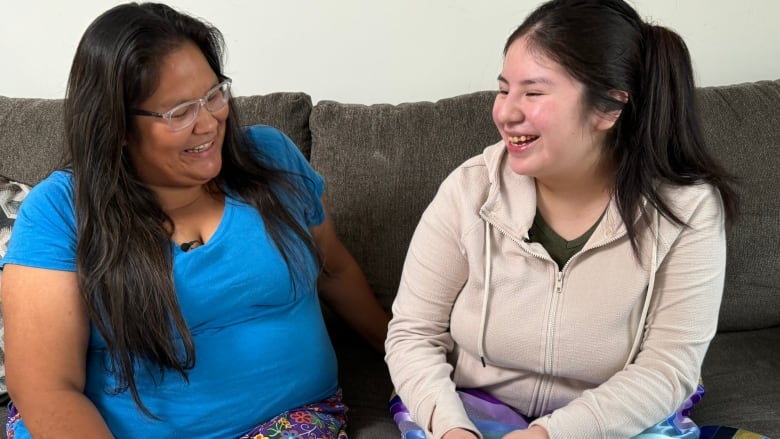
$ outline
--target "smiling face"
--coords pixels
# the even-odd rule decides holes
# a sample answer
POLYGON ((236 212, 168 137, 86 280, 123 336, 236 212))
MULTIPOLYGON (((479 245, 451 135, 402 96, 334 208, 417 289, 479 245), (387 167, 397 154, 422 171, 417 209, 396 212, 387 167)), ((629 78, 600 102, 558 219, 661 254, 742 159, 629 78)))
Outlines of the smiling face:
POLYGON ((493 119, 507 148, 509 166, 516 173, 550 181, 577 181, 594 173, 603 173, 603 154, 607 131, 615 122, 592 110, 587 110, 583 104, 584 85, 568 74, 563 67, 534 50, 529 49, 525 36, 514 41, 507 51, 502 71, 499 77, 499 91, 493 107, 493 119))
MULTIPOLYGON (((221 168, 221 153, 229 109, 225 107, 213 113, 202 107, 195 122, 188 127, 179 131, 171 131, 165 119, 145 116, 135 116, 136 131, 126 146, 131 162, 140 179, 153 189, 197 187, 207 183, 217 176, 221 168)), ((136 107, 147 111, 164 113, 183 102, 201 98, 220 81, 197 46, 188 42, 168 54, 161 63, 158 83, 154 93, 136 107)))

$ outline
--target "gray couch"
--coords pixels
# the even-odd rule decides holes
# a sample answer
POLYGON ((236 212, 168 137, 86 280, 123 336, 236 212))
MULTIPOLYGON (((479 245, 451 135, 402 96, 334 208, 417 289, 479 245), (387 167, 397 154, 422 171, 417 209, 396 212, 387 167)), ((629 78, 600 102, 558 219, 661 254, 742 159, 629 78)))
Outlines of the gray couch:
MULTIPOLYGON (((305 93, 278 93, 237 98, 243 124, 266 123, 287 132, 326 180, 328 201, 340 236, 359 262, 384 306, 389 308, 396 290, 407 245, 420 215, 447 174, 461 162, 499 139, 490 117, 494 92, 475 92, 434 102, 368 106, 322 101, 314 105, 305 93)), ((718 333, 705 360, 703 376, 707 394, 692 415, 698 423, 731 425, 780 438, 780 188, 777 177, 780 166, 780 80, 699 89, 700 109, 709 145, 729 169, 741 177, 742 214, 729 236, 728 270, 718 333)), ((0 175, 34 185, 54 167, 61 154, 61 100, 0 98, 0 175)), ((387 401, 392 388, 383 359, 334 318, 327 319, 337 349, 345 398, 351 409, 351 438, 396 438, 400 436, 387 412, 387 401)))

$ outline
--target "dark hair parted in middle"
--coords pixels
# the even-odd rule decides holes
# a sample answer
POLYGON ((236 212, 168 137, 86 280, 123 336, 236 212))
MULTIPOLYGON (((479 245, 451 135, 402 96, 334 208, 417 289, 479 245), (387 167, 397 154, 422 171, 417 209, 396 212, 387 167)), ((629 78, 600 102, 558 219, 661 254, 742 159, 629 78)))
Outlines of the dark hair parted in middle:
POLYGON ((679 35, 669 29, 644 22, 633 8, 622 0, 554 0, 544 4, 530 15, 509 37, 504 48, 505 55, 513 41, 525 37, 529 47, 559 64, 574 78, 584 84, 584 104, 586 108, 601 112, 622 111, 609 137, 608 151, 617 166, 615 198, 634 250, 638 249, 638 232, 634 219, 639 210, 648 221, 647 213, 640 202, 643 196, 665 217, 677 223, 682 224, 658 191, 658 183, 682 185, 709 183, 719 189, 724 205, 727 223, 731 223, 736 215, 738 200, 732 185, 734 180, 707 150, 697 111, 693 70, 688 49, 679 35), (625 104, 611 95, 610 91, 623 91, 629 95, 625 104))
MULTIPOLYGON (((152 417, 138 396, 134 375, 137 368, 156 367, 161 375, 167 370, 177 371, 186 379, 188 370, 196 364, 192 337, 180 310, 174 285, 170 238, 174 227, 172 220, 162 209, 155 195, 137 176, 125 151, 128 140, 137 136, 137 128, 129 111, 153 94, 158 85, 163 58, 190 42, 197 46, 220 81, 227 78, 222 71, 224 38, 215 27, 161 4, 129 4, 118 5, 99 16, 87 29, 78 46, 71 69, 65 102, 65 125, 70 167, 74 178, 74 198, 78 235, 76 256, 79 283, 89 317, 105 340, 112 360, 109 366, 117 378, 117 392, 129 390, 141 410, 152 417)), ((284 201, 300 201, 306 196, 292 180, 291 175, 264 164, 262 154, 244 135, 231 99, 222 152, 222 168, 217 178, 208 185, 216 193, 228 191, 256 208, 264 220, 269 234, 287 263, 291 278, 295 282, 293 266, 306 257, 318 259, 313 241, 308 231, 287 209, 284 201)), ((311 273, 306 282, 316 282, 316 273, 311 273)))

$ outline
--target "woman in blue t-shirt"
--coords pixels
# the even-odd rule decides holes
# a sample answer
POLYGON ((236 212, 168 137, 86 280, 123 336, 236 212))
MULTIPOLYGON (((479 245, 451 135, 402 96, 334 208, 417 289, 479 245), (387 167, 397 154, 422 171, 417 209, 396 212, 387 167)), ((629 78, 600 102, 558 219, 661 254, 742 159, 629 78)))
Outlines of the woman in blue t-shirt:
POLYGON ((274 128, 259 126, 241 130, 231 99, 231 83, 222 69, 223 39, 218 29, 161 4, 125 4, 105 12, 90 25, 79 44, 71 70, 65 102, 66 139, 71 163, 37 185, 22 205, 2 268, 8 387, 13 401, 8 430, 17 438, 33 436, 102 437, 271 437, 306 432, 315 437, 345 437, 345 412, 337 382, 336 359, 323 322, 318 297, 322 297, 377 349, 382 349, 388 317, 374 297, 357 264, 338 239, 322 199, 323 182, 288 138, 274 128))

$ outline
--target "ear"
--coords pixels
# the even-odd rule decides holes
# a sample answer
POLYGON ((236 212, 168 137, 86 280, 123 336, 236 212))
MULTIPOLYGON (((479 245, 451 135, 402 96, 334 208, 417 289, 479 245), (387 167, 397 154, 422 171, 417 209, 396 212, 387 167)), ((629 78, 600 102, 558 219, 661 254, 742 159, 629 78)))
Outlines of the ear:
POLYGON ((623 103, 623 104, 627 103, 629 99, 629 95, 628 92, 621 90, 609 90, 608 95, 614 99, 623 103))
MULTIPOLYGON (((600 113, 597 116, 598 120, 596 125, 597 129, 606 131, 612 128, 622 113, 622 109, 618 109, 600 113)), ((629 97, 628 92, 621 90, 611 90, 607 93, 610 97, 624 104, 628 103, 629 97)))

